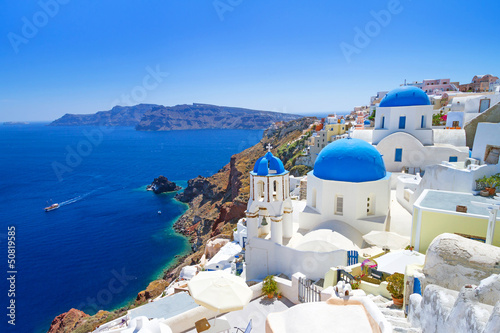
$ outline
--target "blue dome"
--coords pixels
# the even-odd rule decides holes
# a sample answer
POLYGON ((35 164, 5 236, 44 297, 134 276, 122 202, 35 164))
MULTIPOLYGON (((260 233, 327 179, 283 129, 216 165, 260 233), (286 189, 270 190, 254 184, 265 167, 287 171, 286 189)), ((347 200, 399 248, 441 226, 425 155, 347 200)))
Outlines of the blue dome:
POLYGON ((395 107, 410 106, 427 105, 431 105, 430 100, 426 93, 423 90, 413 86, 403 86, 393 90, 386 94, 378 106, 383 107, 395 107))
POLYGON ((273 156, 272 152, 268 152, 262 157, 257 160, 254 167, 253 172, 255 174, 261 176, 273 175, 285 173, 286 171, 281 160, 278 158, 273 156))
POLYGON ((380 180, 387 175, 382 156, 377 149, 367 142, 360 139, 352 138, 347 138, 334 141, 326 146, 320 153, 317 158, 314 166, 313 175, 324 180, 328 180, 350 182, 363 182, 380 180))
POLYGON ((370 125, 371 124, 369 120, 365 120, 364 123, 364 125, 370 125))

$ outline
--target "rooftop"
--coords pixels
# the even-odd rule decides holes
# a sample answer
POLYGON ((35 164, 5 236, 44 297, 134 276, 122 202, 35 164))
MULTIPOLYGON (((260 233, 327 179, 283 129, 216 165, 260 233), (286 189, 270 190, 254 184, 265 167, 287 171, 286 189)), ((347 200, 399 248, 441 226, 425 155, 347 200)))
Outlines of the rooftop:
MULTIPOLYGON (((295 305, 283 296, 281 299, 270 299, 266 296, 262 296, 250 302, 244 309, 227 313, 224 316, 232 327, 237 327, 244 330, 248 324, 249 321, 252 320, 252 332, 266 332, 265 324, 268 313, 278 312, 286 310, 295 305)), ((184 333, 197 333, 196 329, 192 329, 184 333)), ((206 318, 212 323, 213 318, 206 318)))
POLYGON ((488 217, 489 215, 488 211, 486 208, 473 205, 472 202, 495 203, 495 200, 483 197, 478 195, 476 196, 470 193, 451 192, 445 191, 428 190, 426 194, 424 191, 422 197, 414 204, 423 208, 437 209, 452 212, 456 212, 456 205, 467 206, 467 214, 473 214, 488 217))

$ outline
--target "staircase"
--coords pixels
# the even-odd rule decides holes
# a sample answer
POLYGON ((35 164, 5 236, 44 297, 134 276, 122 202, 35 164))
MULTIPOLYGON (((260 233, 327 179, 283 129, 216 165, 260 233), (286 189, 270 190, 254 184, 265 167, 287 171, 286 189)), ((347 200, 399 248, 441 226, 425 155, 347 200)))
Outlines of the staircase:
POLYGON ((418 333, 422 332, 420 328, 416 328, 411 326, 404 314, 401 308, 394 306, 392 300, 389 300, 384 297, 379 295, 377 296, 371 295, 366 296, 371 299, 380 310, 389 323, 393 326, 393 332, 418 333))

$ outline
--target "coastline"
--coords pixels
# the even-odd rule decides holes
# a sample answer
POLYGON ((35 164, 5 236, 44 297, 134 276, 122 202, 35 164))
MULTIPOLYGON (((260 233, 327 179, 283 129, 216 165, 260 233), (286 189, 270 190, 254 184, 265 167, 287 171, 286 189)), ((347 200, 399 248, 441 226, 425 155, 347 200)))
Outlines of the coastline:
MULTIPOLYGON (((199 176, 187 181, 187 186, 181 185, 183 189, 178 191, 174 198, 177 203, 183 205, 183 212, 176 218, 171 226, 165 228, 166 232, 172 231, 184 238, 186 246, 182 252, 174 256, 152 275, 147 289, 138 293, 135 301, 129 299, 124 307, 116 307, 109 311, 100 311, 93 316, 88 317, 82 312, 70 310, 73 317, 69 319, 77 331, 94 328, 122 315, 128 310, 144 304, 148 299, 155 298, 177 277, 184 266, 197 264, 203 255, 206 240, 218 235, 231 235, 235 224, 243 215, 246 208, 248 181, 247 176, 256 160, 266 152, 265 145, 270 144, 274 147, 274 153, 289 142, 302 138, 301 142, 305 141, 304 132, 309 129, 315 118, 302 118, 298 120, 291 121, 276 129, 270 129, 266 130, 258 143, 236 154, 232 155, 229 162, 217 172, 208 177, 199 176), (80 316, 75 319, 75 312, 80 316)), ((65 321, 67 312, 55 318, 51 327, 65 321)), ((291 157, 303 147, 294 147, 294 153, 290 152, 291 157)), ((170 196, 173 192, 164 194, 170 196)), ((50 332, 60 332, 54 329, 50 332)))

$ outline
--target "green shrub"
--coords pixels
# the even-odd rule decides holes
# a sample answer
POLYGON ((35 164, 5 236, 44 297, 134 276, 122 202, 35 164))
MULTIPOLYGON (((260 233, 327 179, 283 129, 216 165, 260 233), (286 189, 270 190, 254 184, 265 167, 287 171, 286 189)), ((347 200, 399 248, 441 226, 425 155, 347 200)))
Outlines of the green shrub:
POLYGON ((403 298, 404 288, 404 274, 398 273, 394 273, 385 280, 389 283, 388 284, 387 289, 391 294, 394 298, 398 299, 403 298))
POLYGON ((269 275, 263 280, 262 291, 265 294, 273 294, 273 295, 277 292, 278 288, 278 285, 276 281, 275 280, 273 275, 269 275))

